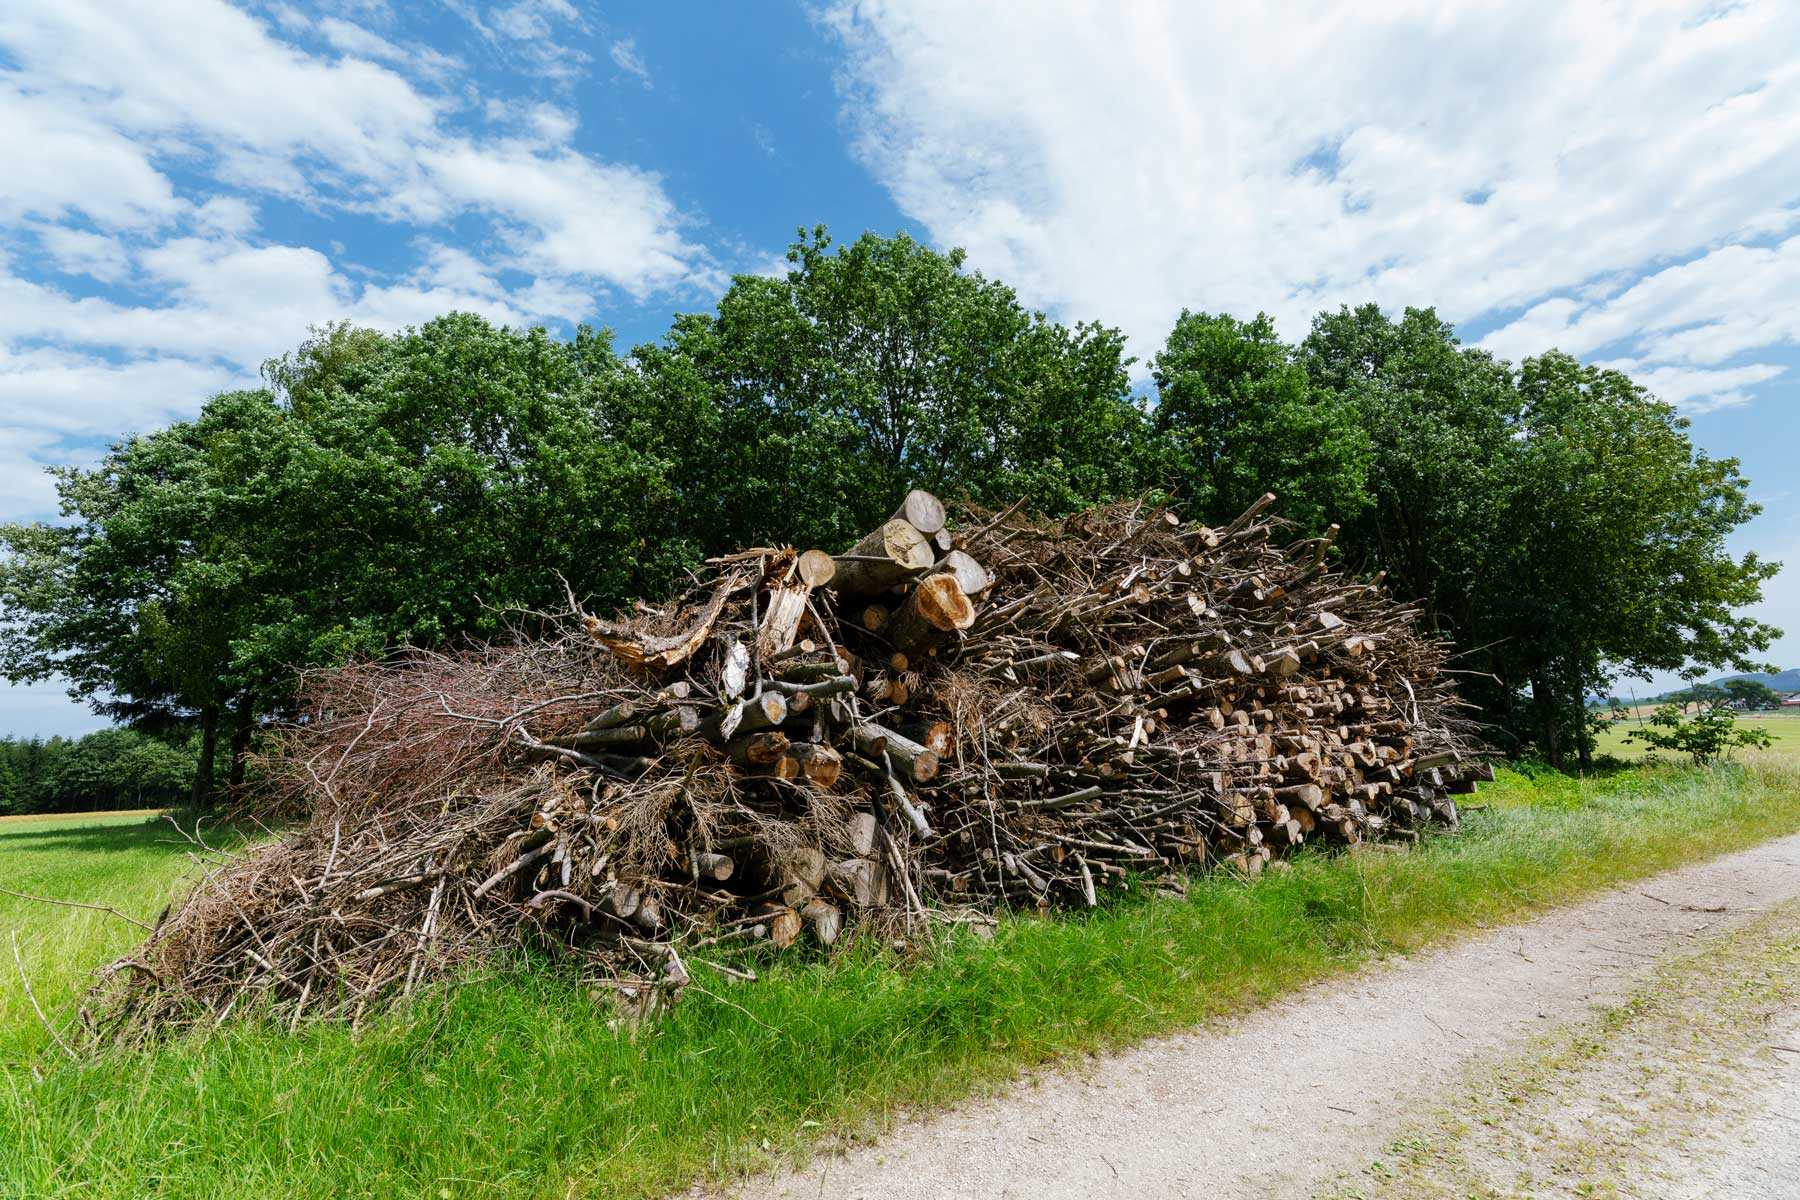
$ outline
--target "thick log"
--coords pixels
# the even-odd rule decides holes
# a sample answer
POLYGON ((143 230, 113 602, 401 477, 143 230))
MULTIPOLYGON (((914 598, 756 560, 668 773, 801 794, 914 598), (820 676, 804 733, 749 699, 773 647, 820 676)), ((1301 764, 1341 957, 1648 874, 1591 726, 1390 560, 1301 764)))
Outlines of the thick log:
POLYGON ((905 520, 924 535, 934 535, 945 529, 946 519, 945 506, 935 495, 921 489, 914 489, 909 491, 892 516, 891 520, 905 520))
POLYGON ((730 855, 702 851, 694 856, 694 863, 697 874, 703 878, 719 882, 729 881, 735 870, 735 863, 730 855))
POLYGON ((921 658, 950 632, 969 628, 975 621, 975 608, 963 592, 954 573, 932 574, 914 586, 883 632, 894 649, 911 658, 921 658))
POLYGON ((698 731, 701 722, 698 710, 691 706, 682 705, 657 714, 645 720, 645 728, 652 738, 658 741, 666 741, 679 737, 693 735, 698 731))
POLYGON ((726 741, 739 734, 752 732, 778 725, 787 718, 788 708, 786 698, 778 691, 770 690, 740 703, 723 705, 703 721, 698 732, 709 740, 726 741))
POLYGON ((801 774, 812 784, 822 789, 830 789, 838 782, 842 768, 842 755, 829 745, 802 742, 791 745, 790 753, 797 760, 801 774))
POLYGON ((897 732, 872 722, 862 722, 852 728, 853 741, 858 753, 879 763, 884 750, 897 775, 916 785, 928 784, 936 777, 939 767, 939 756, 928 748, 897 732))
POLYGON ((809 549, 799 556, 796 566, 796 572, 800 580, 809 588, 821 588, 830 584, 835 576, 837 568, 836 562, 830 554, 820 549, 809 549))
POLYGON ((801 911, 801 915, 810 925, 817 940, 826 947, 834 945, 841 933, 843 926, 843 914, 837 906, 821 898, 815 897, 808 901, 801 911))
POLYGON ((801 915, 791 907, 781 906, 769 918, 767 925, 770 940, 779 949, 786 949, 796 940, 804 927, 801 915))
POLYGON ((858 857, 831 864, 827 874, 834 890, 846 900, 861 908, 886 902, 888 889, 886 872, 878 862, 872 859, 858 857))
POLYGON ((934 752, 942 759, 951 756, 955 745, 953 727, 948 721, 934 720, 909 726, 905 731, 907 736, 934 752))
POLYGON ((835 575, 829 586, 842 596, 865 595, 883 591, 930 568, 936 559, 929 539, 908 521, 896 519, 890 521, 858 542, 848 553, 837 558, 835 575))
POLYGON ((730 742, 726 750, 734 764, 746 768, 765 768, 773 764, 788 750, 790 742, 787 736, 779 731, 762 731, 741 736, 730 742))
POLYGON ((872 853, 876 842, 878 827, 874 814, 866 812, 858 812, 849 819, 846 826, 846 836, 855 854, 859 856, 866 856, 872 853))
POLYGON ((993 585, 994 577, 983 564, 962 550, 953 549, 946 554, 939 565, 941 569, 954 575, 964 594, 971 598, 979 596, 993 585))
POLYGON ((815 891, 823 885, 827 875, 827 864, 824 854, 816 848, 804 847, 790 851, 782 860, 781 867, 786 881, 803 883, 815 891))
POLYGON ((777 585, 769 590, 756 641, 757 653, 764 662, 790 647, 796 638, 800 623, 806 615, 808 598, 812 589, 808 586, 777 585))

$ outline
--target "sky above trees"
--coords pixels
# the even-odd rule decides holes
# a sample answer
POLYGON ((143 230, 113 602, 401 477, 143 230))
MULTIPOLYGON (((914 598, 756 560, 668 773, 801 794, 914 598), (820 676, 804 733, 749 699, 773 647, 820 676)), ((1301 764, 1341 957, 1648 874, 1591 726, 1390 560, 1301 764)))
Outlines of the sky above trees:
MULTIPOLYGON (((457 308, 566 333, 579 321, 614 327, 624 345, 661 336, 672 312, 710 309, 734 272, 773 272, 796 226, 824 222, 846 240, 867 227, 952 246, 1059 319, 1116 323, 1128 335, 1141 379, 1182 309, 1270 314, 1282 335, 1298 339, 1312 313, 1341 303, 1432 304, 1471 341, 1513 359, 1554 346, 1623 369, 1695 417, 1694 438, 1713 453, 1739 455, 1767 513, 1740 533, 1740 547, 1800 565, 1800 12, 1785 4, 1512 5, 1451 12, 1438 5, 1099 6, 727 5, 639 12, 535 0, 506 5, 95 3, 43 0, 0 12, 0 316, 0 520, 51 516, 55 499, 44 464, 94 461, 109 440, 196 412, 208 394, 253 380, 259 363, 332 318, 396 329, 457 308)), ((49 688, 0 692, 0 730, 74 732, 94 723, 49 688)), ((1800 662, 1800 569, 1772 582, 1761 616, 1792 631, 1775 656, 1800 662)))

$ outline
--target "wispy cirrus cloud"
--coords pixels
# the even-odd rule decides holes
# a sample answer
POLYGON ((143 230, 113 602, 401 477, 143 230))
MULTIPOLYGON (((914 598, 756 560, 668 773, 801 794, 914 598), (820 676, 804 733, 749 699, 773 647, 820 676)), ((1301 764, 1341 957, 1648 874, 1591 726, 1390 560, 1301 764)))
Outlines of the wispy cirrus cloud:
POLYGON ((1750 378, 1778 368, 1743 361, 1794 341, 1800 286, 1792 241, 1800 192, 1800 11, 1784 3, 1447 6, 1403 0, 1353 6, 1281 3, 1224 9, 1168 2, 1102 7, 1070 0, 1018 8, 871 2, 837 6, 826 18, 849 52, 844 109, 864 161, 937 240, 968 247, 973 263, 1018 283, 1039 304, 1123 323, 1140 353, 1154 349, 1182 306, 1270 312, 1295 336, 1315 311, 1343 303, 1434 304, 1448 318, 1491 331, 1486 344, 1511 356, 1560 345, 1639 362, 1691 408, 1737 401, 1750 378))

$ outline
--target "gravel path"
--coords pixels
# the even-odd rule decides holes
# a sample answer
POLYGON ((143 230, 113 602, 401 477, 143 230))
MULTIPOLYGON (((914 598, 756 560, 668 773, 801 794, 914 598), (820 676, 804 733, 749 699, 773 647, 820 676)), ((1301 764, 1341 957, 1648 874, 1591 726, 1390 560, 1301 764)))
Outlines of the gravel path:
POLYGON ((1764 1057, 1742 1120, 1723 1122, 1682 1153, 1680 1162, 1666 1164, 1664 1175, 1673 1180, 1658 1191, 1667 1200, 1713 1200, 1722 1196, 1738 1200, 1790 1200, 1800 1193, 1800 1019, 1793 1019, 1771 1030, 1771 1040, 1788 1048, 1764 1057))
MULTIPOLYGON (((1676 871, 1524 924, 1497 930, 1409 960, 1398 960, 1200 1032, 1151 1041, 1080 1070, 1037 1075, 999 1097, 906 1125, 869 1147, 747 1184, 734 1195, 752 1197, 1032 1197, 1264 1197, 1305 1195, 1343 1170, 1376 1156, 1404 1123, 1476 1062, 1514 1050, 1557 1023, 1579 1020, 1630 992, 1661 958, 1701 935, 1724 931, 1800 894, 1800 835, 1706 864, 1676 871)), ((1791 1104, 1773 1102, 1768 1132, 1790 1131, 1791 1104)), ((1743 1162, 1714 1163, 1726 1178, 1743 1162)))

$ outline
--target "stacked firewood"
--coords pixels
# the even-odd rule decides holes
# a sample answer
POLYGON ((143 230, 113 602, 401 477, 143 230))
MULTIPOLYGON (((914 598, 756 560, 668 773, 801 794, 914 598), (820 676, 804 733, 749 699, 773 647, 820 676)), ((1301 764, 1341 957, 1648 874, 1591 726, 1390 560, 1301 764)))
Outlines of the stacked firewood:
POLYGON ((1302 844, 1415 839, 1427 825, 1456 825, 1455 797, 1489 776, 1443 666, 1448 650, 1378 586, 1333 572, 1328 535, 1285 544, 1268 496, 1228 525, 1212 529, 1147 503, 1121 503, 1054 520, 969 510, 953 526, 936 497, 914 490, 889 520, 841 554, 765 546, 714 560, 689 594, 603 620, 579 608, 564 633, 453 655, 414 653, 316 676, 309 710, 270 765, 285 802, 311 818, 288 837, 216 867, 109 978, 101 1030, 219 1016, 251 997, 319 1015, 350 1015, 466 961, 522 944, 557 947, 633 996, 665 996, 687 978, 683 955, 808 942, 830 946, 857 932, 906 939, 1001 906, 1090 906, 1134 878, 1179 880, 1190 867, 1220 866, 1248 876, 1302 844))

